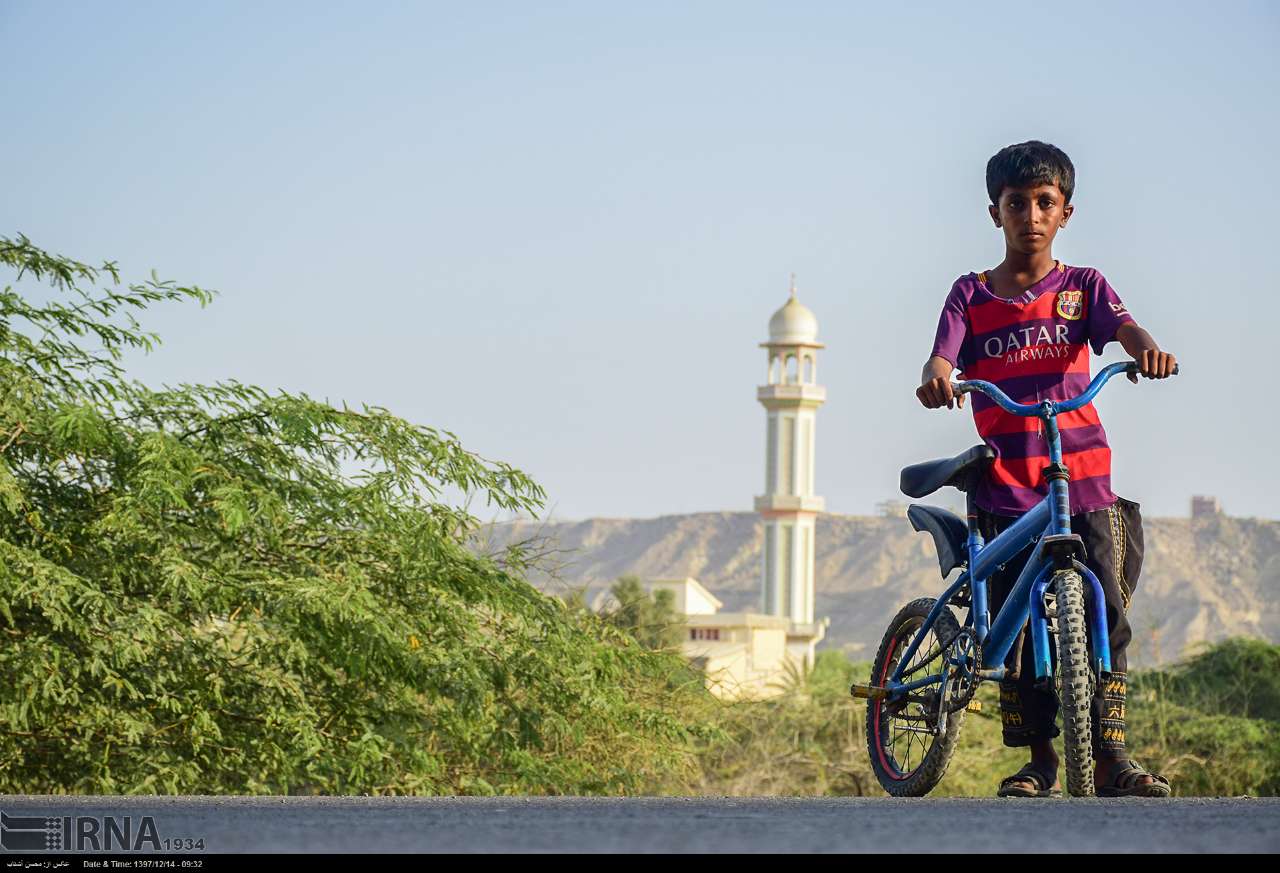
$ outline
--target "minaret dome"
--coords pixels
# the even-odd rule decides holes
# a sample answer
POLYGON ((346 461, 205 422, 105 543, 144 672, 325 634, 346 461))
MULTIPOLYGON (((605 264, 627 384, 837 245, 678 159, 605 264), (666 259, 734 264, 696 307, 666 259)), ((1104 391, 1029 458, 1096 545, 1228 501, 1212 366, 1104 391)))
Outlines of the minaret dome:
POLYGON ((769 337, 771 343, 782 344, 810 344, 816 342, 818 330, 817 320, 812 311, 798 301, 793 284, 792 295, 788 302, 774 313, 769 322, 769 337))

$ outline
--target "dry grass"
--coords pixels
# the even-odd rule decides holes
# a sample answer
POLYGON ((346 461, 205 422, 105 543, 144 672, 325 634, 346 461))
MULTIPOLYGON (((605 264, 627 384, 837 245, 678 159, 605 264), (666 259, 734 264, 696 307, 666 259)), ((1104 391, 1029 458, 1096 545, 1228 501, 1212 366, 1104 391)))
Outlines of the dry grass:
MULTIPOLYGON (((1135 673, 1131 678, 1129 717, 1130 749, 1136 759, 1171 778, 1176 795, 1187 796, 1275 795, 1280 787, 1280 647, 1256 641, 1232 640, 1206 649, 1182 664, 1164 670, 1135 673)), ((877 796, 882 794, 867 760, 864 704, 847 696, 850 682, 866 680, 868 665, 851 663, 841 652, 823 652, 810 675, 792 677, 786 694, 766 702, 719 704, 714 718, 729 740, 709 745, 701 756, 701 780, 682 790, 707 795, 877 796)), ((984 712, 967 714, 956 754, 934 796, 991 796, 1001 778, 1017 770, 1026 760, 1026 752, 1002 746, 995 685, 987 683, 979 690, 984 712)))

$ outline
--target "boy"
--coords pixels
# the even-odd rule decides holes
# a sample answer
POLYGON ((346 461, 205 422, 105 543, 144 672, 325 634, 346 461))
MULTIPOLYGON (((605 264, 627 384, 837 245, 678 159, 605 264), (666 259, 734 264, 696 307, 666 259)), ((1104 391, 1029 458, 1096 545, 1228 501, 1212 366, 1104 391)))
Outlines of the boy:
MULTIPOLYGON (((995 269, 958 278, 947 297, 917 397, 926 408, 963 406, 965 396, 952 394, 952 370, 962 370, 965 378, 990 380, 1020 403, 1067 399, 1079 395, 1090 382, 1088 345, 1098 354, 1113 339, 1137 362, 1144 378, 1165 378, 1172 374, 1176 360, 1136 323, 1112 288, 1096 269, 1067 266, 1052 258, 1053 239, 1073 214, 1074 167, 1065 153, 1050 144, 1032 141, 1006 147, 989 160, 986 173, 990 217, 1005 235, 1006 257, 995 269)), ((1142 564, 1142 532, 1138 504, 1115 497, 1110 488, 1110 449, 1093 404, 1058 418, 1069 482, 1073 532, 1083 537, 1089 566, 1105 590, 1114 677, 1099 686, 1093 705, 1092 731, 1097 793, 1102 796, 1169 796, 1169 782, 1128 759, 1124 743, 1125 651, 1132 634, 1125 616, 1142 564)), ((1048 463, 1048 449, 1036 419, 1009 415, 982 394, 974 394, 973 413, 979 433, 997 455, 975 494, 983 535, 990 539, 1048 493, 1040 472, 1048 463)), ((1024 797, 1061 795, 1052 738, 1058 735, 1056 695, 1036 688, 1031 648, 1020 640, 1009 657, 1009 677, 1001 683, 1000 701, 1005 745, 1030 747, 1031 762, 1001 782, 998 796, 1024 797)), ((992 614, 1000 608, 1031 548, 990 578, 992 614)))

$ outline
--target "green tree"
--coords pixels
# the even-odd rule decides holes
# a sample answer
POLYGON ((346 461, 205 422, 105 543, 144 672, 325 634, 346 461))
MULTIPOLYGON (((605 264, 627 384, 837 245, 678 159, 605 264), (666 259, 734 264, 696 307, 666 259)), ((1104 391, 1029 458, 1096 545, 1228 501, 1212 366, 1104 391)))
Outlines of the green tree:
POLYGON ((463 547, 477 520, 441 496, 453 492, 507 511, 535 512, 544 492, 521 471, 467 452, 452 434, 407 422, 378 407, 354 409, 232 381, 152 389, 124 377, 122 354, 130 348, 150 349, 159 338, 142 331, 133 315, 161 301, 211 301, 211 291, 158 280, 124 285, 114 263, 94 267, 43 251, 20 237, 0 239, 0 264, 13 279, 0 296, 0 670, 0 792, 579 793, 650 790, 689 771, 691 742, 709 729, 689 713, 703 692, 678 658, 644 649, 599 621, 539 593, 519 576, 525 557, 516 548, 496 562, 463 547))
POLYGON ((669 591, 661 590, 649 594, 639 576, 620 576, 609 590, 613 597, 613 603, 604 613, 605 620, 617 628, 630 634, 642 645, 650 649, 670 649, 679 646, 684 637, 684 623, 677 612, 675 595, 669 591))

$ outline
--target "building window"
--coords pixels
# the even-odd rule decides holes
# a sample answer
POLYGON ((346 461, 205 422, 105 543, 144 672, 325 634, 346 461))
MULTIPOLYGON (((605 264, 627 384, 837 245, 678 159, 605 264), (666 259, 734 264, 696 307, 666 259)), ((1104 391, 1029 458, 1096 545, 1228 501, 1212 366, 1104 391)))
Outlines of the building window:
POLYGON ((720 629, 716 628, 694 628, 690 630, 690 639, 696 641, 720 641, 720 629))

